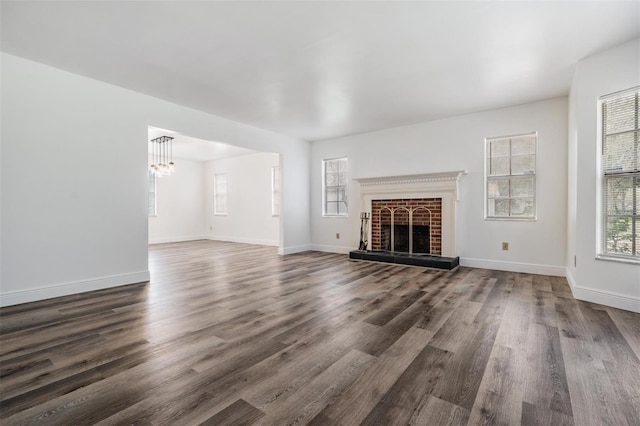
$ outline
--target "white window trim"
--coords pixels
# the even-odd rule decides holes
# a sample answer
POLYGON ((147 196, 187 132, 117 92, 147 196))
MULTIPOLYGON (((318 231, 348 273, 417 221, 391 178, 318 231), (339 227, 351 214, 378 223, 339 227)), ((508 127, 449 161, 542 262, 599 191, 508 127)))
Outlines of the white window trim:
MULTIPOLYGON (((148 185, 148 189, 147 196, 149 197, 150 193, 153 192, 154 196, 154 201, 153 212, 151 213, 148 212, 148 217, 157 217, 157 200, 158 196, 157 185, 157 176, 149 170, 149 174, 147 182, 150 186, 151 185, 150 181, 152 176, 153 178, 153 191, 150 190, 152 189, 148 185)), ((147 205, 148 207, 148 202, 147 205)))
POLYGON ((621 254, 608 253, 606 250, 606 225, 607 216, 604 211, 605 203, 605 178, 603 160, 604 149, 603 102, 613 98, 619 97, 632 92, 636 92, 640 90, 640 86, 615 92, 602 96, 598 99, 597 110, 597 158, 596 165, 599 175, 598 183, 596 187, 596 196, 597 202, 596 211, 598 219, 596 233, 596 260, 628 264, 640 265, 640 260, 637 256, 621 254))
POLYGON ((534 132, 506 135, 502 136, 486 137, 484 143, 484 221, 505 221, 528 222, 533 222, 537 221, 537 203, 538 197, 537 172, 538 154, 539 136, 537 131, 534 132), (535 155, 534 173, 530 175, 508 175, 497 177, 500 178, 505 178, 524 176, 533 176, 533 183, 534 187, 533 196, 533 215, 529 217, 513 216, 492 216, 488 215, 489 199, 488 192, 489 176, 487 168, 488 149, 489 141, 497 139, 518 137, 530 135, 535 135, 536 139, 534 157, 535 155))
POLYGON ((322 160, 321 174, 322 186, 322 218, 348 218, 349 214, 349 209, 348 196, 349 192, 348 183, 348 157, 344 156, 340 157, 328 158, 322 160), (326 213, 326 188, 325 184, 326 180, 326 174, 325 172, 326 162, 330 161, 339 160, 343 159, 346 161, 347 167, 345 174, 347 177, 346 182, 347 182, 344 186, 345 190, 345 194, 347 198, 346 208, 346 212, 343 214, 330 214, 326 213))
POLYGON ((279 217, 281 213, 282 199, 282 179, 281 175, 280 166, 271 166, 271 211, 272 217, 279 217))
POLYGON ((213 198, 214 208, 213 212, 214 216, 228 216, 228 173, 219 173, 214 175, 213 190, 213 198), (219 176, 225 176, 225 191, 224 195, 225 199, 225 212, 219 212, 217 202, 218 195, 217 188, 219 176))

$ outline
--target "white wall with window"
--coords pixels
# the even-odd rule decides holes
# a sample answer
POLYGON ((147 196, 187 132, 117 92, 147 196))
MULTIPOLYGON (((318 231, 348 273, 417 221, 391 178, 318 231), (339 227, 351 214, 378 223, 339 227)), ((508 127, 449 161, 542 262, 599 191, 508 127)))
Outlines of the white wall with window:
POLYGON ((486 207, 485 212, 487 219, 535 219, 536 209, 536 187, 535 182, 537 133, 487 138, 485 147, 487 160, 485 169, 486 189, 486 207))
POLYGON ((214 215, 227 215, 228 193, 228 184, 227 173, 219 173, 213 175, 213 211, 214 215))
MULTIPOLYGON (((345 253, 359 246, 359 213, 368 206, 360 206, 360 193, 356 178, 391 176, 461 170, 469 172, 460 178, 457 211, 456 247, 463 265, 497 269, 565 275, 566 255, 565 239, 566 231, 567 151, 567 98, 563 97, 511 107, 482 112, 312 143, 311 200, 313 249, 345 253), (538 132, 535 150, 535 188, 536 220, 486 220, 485 138, 490 136, 526 134, 533 131, 538 132), (348 176, 347 183, 350 213, 348 217, 327 218, 322 215, 322 159, 348 157, 348 176), (502 242, 509 242, 509 251, 502 250, 502 242)), ((531 195, 531 188, 519 188, 520 193, 531 195)), ((532 154, 526 150, 527 161, 533 163, 532 154)), ((526 149, 534 150, 530 143, 526 149)), ((533 177, 522 174, 521 178, 533 177)))
POLYGON ((348 169, 348 159, 344 156, 343 158, 325 159, 322 163, 323 185, 323 208, 322 212, 324 216, 348 216, 348 187, 347 183, 348 169))
POLYGON ((265 245, 278 246, 280 237, 281 217, 273 214, 273 170, 280 167, 280 155, 270 153, 257 153, 206 162, 204 175, 205 199, 206 234, 208 238, 216 240, 265 245), (220 188, 221 175, 226 182, 226 190, 224 214, 215 213, 222 202, 218 196, 224 192, 224 188, 220 188))
POLYGON ((631 257, 627 234, 629 230, 625 214, 630 211, 633 194, 637 194, 637 187, 630 188, 632 165, 625 160, 628 154, 633 154, 632 145, 623 141, 630 136, 616 136, 617 131, 607 127, 606 118, 603 126, 602 103, 611 98, 607 96, 640 86, 640 39, 636 39, 582 60, 577 64, 569 100, 569 185, 567 277, 577 298, 640 312, 640 265, 631 257))

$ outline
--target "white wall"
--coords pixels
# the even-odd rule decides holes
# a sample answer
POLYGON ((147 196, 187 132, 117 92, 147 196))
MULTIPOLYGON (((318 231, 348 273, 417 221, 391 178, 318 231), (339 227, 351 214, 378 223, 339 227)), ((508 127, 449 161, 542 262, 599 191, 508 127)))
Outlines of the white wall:
POLYGON ((457 249, 463 265, 559 275, 565 275, 566 238, 567 126, 567 98, 549 100, 513 107, 312 143, 311 152, 311 191, 312 237, 313 247, 319 250, 344 252, 357 247, 359 232, 359 190, 357 182, 351 181, 349 188, 349 218, 322 218, 321 213, 321 159, 348 156, 350 178, 373 177, 464 170, 470 172, 461 178, 458 208, 457 249), (538 131, 537 204, 537 222, 493 221, 484 220, 484 137, 533 132, 538 131), (510 251, 501 251, 501 244, 504 240, 510 243, 510 251), (340 240, 334 237, 340 232, 340 240))
POLYGON ((280 252, 286 253, 309 248, 309 143, 245 125, 3 53, 1 57, 1 114, 2 130, 1 183, 2 187, 0 305, 8 305, 118 285, 148 280, 147 153, 147 126, 169 129, 201 139, 218 141, 264 152, 274 152, 282 155, 284 197, 280 252))
POLYGON ((640 85, 640 38, 585 59, 577 64, 570 95, 569 168, 574 176, 569 181, 568 246, 567 259, 567 276, 576 298, 640 312, 640 266, 595 259, 598 252, 597 230, 599 226, 599 198, 597 194, 599 185, 598 152, 598 101, 600 96, 640 85))
POLYGON ((207 162, 205 168, 205 221, 207 225, 207 233, 211 239, 246 243, 278 246, 280 216, 272 216, 271 201, 271 167, 279 165, 279 154, 257 153, 207 162), (213 186, 214 174, 226 173, 228 189, 228 215, 222 216, 213 214, 213 186))
POLYGON ((149 244, 194 240, 206 238, 205 223, 204 182, 204 162, 175 158, 176 167, 174 172, 170 177, 156 178, 157 216, 149 218, 149 244))

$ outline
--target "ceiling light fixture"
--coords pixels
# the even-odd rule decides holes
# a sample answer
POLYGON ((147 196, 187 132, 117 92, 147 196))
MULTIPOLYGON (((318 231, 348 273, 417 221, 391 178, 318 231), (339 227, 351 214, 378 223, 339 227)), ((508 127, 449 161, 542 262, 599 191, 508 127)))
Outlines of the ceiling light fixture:
POLYGON ((161 136, 150 141, 152 145, 152 163, 150 166, 150 170, 156 177, 170 176, 174 171, 174 164, 172 160, 172 141, 174 138, 167 136, 161 136))

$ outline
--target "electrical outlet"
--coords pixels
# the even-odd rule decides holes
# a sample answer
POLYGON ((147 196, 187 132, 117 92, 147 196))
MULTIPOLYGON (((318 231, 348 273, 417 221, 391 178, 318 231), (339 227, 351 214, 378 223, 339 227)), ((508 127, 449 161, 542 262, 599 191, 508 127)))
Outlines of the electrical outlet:
POLYGON ((577 256, 574 255, 574 267, 577 267, 577 256))
POLYGON ((336 239, 340 239, 340 233, 336 233, 336 239))
POLYGON ((507 242, 502 242, 502 250, 509 250, 509 243, 507 242))

